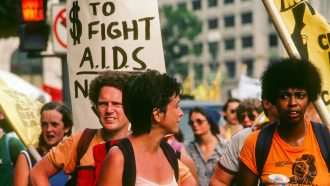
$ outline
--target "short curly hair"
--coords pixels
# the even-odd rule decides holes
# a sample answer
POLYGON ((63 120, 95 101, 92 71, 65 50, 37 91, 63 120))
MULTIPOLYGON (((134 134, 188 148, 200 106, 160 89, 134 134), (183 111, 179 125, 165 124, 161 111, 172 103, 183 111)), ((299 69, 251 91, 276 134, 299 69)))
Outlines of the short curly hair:
POLYGON ((297 88, 306 90, 308 97, 309 102, 316 101, 321 92, 322 85, 322 81, 320 73, 317 67, 314 66, 311 62, 299 59, 293 58, 283 58, 274 63, 269 64, 265 71, 263 73, 260 79, 262 84, 262 98, 267 100, 274 104, 278 93, 278 91, 289 88, 297 88))
POLYGON ((113 71, 106 71, 101 73, 96 77, 96 78, 91 81, 89 88, 89 100, 91 101, 92 105, 97 105, 100 91, 102 87, 107 86, 113 87, 118 89, 122 91, 124 83, 128 80, 131 75, 135 73, 131 72, 113 71))

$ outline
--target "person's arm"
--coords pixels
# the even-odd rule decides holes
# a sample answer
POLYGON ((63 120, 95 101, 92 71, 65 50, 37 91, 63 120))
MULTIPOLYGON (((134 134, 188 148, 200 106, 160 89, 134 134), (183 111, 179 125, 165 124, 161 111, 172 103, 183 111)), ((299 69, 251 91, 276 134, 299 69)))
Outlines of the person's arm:
POLYGON ((179 178, 178 185, 181 186, 197 186, 198 184, 197 180, 193 177, 188 167, 180 160, 178 161, 179 171, 179 178))
POLYGON ((240 166, 239 171, 237 177, 238 175, 238 185, 241 186, 256 186, 258 183, 258 176, 251 171, 243 162, 240 162, 240 166))
POLYGON ((99 186, 122 186, 122 180, 124 168, 124 157, 122 153, 119 148, 115 146, 111 148, 104 161, 102 167, 97 184, 99 186))
POLYGON ((29 167, 27 160, 24 154, 22 152, 18 157, 16 163, 14 171, 14 186, 17 186, 28 185, 29 167))
POLYGON ((50 162, 47 158, 47 156, 45 156, 31 169, 29 179, 30 177, 30 183, 33 185, 40 185, 45 186, 50 185, 49 182, 49 177, 53 176, 55 174, 60 170, 56 168, 50 163, 50 162))
POLYGON ((193 176, 190 176, 190 177, 186 179, 178 184, 180 186, 197 186, 197 183, 193 176))
POLYGON ((191 157, 186 154, 186 153, 182 151, 181 154, 180 161, 189 168, 189 170, 192 175, 198 184, 198 176, 196 168, 194 163, 191 157))
POLYGON ((235 176, 235 174, 225 170, 226 169, 222 166, 221 165, 219 161, 218 162, 215 166, 215 168, 213 176, 211 177, 210 184, 212 186, 229 186, 232 182, 235 176))

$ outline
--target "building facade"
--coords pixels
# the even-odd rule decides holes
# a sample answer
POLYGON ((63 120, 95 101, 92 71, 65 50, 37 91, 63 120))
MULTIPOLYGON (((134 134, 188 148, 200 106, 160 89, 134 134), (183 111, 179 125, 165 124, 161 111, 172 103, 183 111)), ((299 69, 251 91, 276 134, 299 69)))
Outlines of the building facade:
MULTIPOLYGON (((205 80, 209 74, 211 74, 219 67, 222 73, 222 100, 226 100, 229 96, 234 96, 231 90, 236 89, 240 76, 244 73, 251 78, 259 78, 265 65, 270 64, 273 60, 287 55, 270 18, 261 0, 159 0, 159 6, 167 5, 178 6, 185 6, 196 14, 203 24, 202 32, 192 44, 196 48, 202 51, 200 56, 190 61, 189 63, 190 70, 196 73, 202 73, 201 77, 205 80)), ((319 12, 327 18, 330 18, 330 11, 329 13, 330 3, 328 0, 315 0, 311 2, 319 12)))

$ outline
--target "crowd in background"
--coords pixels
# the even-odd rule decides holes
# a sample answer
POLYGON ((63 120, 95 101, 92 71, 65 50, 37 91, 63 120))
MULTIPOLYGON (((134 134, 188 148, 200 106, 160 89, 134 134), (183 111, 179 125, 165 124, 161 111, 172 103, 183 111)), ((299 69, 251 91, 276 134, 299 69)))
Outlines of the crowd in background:
MULTIPOLYGON (((42 185, 196 185, 204 186, 211 185, 257 185, 258 183, 266 185, 279 184, 298 184, 330 185, 329 153, 324 157, 322 142, 314 128, 320 120, 312 104, 320 94, 321 80, 318 70, 310 63, 288 57, 268 66, 261 77, 262 85, 262 95, 260 99, 254 98, 239 99, 231 98, 226 101, 221 111, 206 107, 195 107, 185 114, 180 107, 181 84, 173 77, 152 70, 138 74, 123 72, 103 72, 91 82, 89 96, 93 109, 103 128, 83 130, 71 135, 73 123, 70 110, 63 104, 55 102, 46 103, 41 109, 40 116, 41 132, 37 149, 43 158, 39 162, 35 161, 17 138, 7 136, 12 130, 2 114, 0 114, 1 129, 0 134, 1 160, 0 185, 42 185), (194 141, 184 143, 178 124, 184 114, 189 115, 188 124, 194 133, 194 141), (269 146, 265 146, 259 151, 259 138, 265 133, 272 138, 262 138, 270 140, 269 146), (267 153, 263 158, 257 152, 267 153), (281 77, 281 73, 285 73, 288 77, 281 77), (222 117, 226 122, 219 121, 222 117)), ((322 128, 325 140, 325 146, 329 147, 329 127, 325 133, 322 128)))

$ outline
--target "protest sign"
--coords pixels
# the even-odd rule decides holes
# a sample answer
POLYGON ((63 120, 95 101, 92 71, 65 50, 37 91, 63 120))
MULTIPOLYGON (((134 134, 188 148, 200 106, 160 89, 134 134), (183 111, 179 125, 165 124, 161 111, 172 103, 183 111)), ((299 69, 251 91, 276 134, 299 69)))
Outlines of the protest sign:
POLYGON ((0 107, 1 111, 5 116, 8 123, 12 126, 16 133, 22 141, 25 146, 32 152, 30 153, 36 153, 36 155, 32 154, 36 160, 40 160, 40 155, 36 152, 34 148, 38 145, 39 136, 41 132, 40 123, 40 109, 42 105, 39 101, 34 100, 23 94, 7 86, 4 82, 0 80, 0 107))
POLYGON ((87 127, 92 128, 100 127, 99 121, 91 109, 91 105, 88 99, 88 89, 90 82, 98 73, 106 70, 127 71, 144 71, 148 69, 154 69, 165 73, 165 66, 162 45, 157 1, 151 0, 118 0, 103 1, 97 0, 85 1, 69 0, 67 3, 67 16, 68 52, 69 80, 74 123, 74 130, 79 130, 87 127))
POLYGON ((321 74, 323 81, 323 88, 320 100, 315 104, 321 117, 328 121, 330 109, 330 26, 325 18, 317 12, 307 0, 263 0, 265 7, 272 18, 279 35, 280 36, 285 47, 291 57, 299 57, 302 59, 309 60, 320 69, 321 74))

